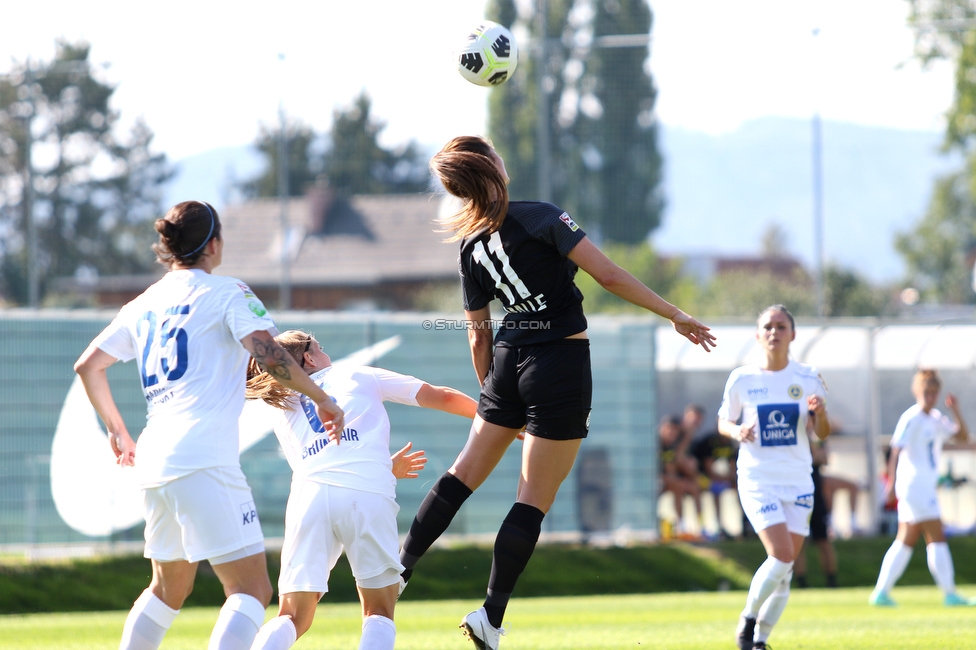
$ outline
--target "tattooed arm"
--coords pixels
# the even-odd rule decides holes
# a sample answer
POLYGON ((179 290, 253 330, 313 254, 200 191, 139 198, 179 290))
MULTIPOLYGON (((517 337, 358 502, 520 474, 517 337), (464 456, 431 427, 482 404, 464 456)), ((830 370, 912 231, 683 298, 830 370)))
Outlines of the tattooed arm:
POLYGON ((344 415, 342 410, 331 397, 312 381, 290 354, 279 345, 268 331, 256 331, 241 340, 242 345, 246 348, 261 368, 268 372, 273 378, 283 385, 307 396, 315 403, 318 416, 324 424, 329 437, 338 444, 344 425, 344 415))

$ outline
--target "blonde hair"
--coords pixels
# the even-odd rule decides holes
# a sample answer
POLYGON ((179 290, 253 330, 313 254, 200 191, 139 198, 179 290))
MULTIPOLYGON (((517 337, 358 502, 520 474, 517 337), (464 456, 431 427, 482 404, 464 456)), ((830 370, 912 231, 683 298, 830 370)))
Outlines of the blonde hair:
POLYGON ((451 140, 431 159, 430 168, 440 181, 448 193, 465 201, 464 207, 457 213, 441 221, 446 230, 455 232, 448 241, 459 240, 483 231, 490 233, 498 230, 508 210, 509 196, 505 179, 492 158, 493 148, 486 139, 474 136, 460 136, 451 140))
MULTIPOLYGON (((291 400, 297 393, 281 384, 259 366, 257 362, 252 358, 247 365, 246 399, 259 399, 276 408, 287 411, 291 405, 291 400)), ((288 330, 275 337, 275 341, 283 348, 302 366, 305 353, 314 339, 311 334, 298 330, 288 330)))
POLYGON ((941 389, 942 383, 940 378, 936 369, 918 369, 913 377, 912 386, 913 391, 922 390, 929 384, 934 384, 936 388, 941 389))

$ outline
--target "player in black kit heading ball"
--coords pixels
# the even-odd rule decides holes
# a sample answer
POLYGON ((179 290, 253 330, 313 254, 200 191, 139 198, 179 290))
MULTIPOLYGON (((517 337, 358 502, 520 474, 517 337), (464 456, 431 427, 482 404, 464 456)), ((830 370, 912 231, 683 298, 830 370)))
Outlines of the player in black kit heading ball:
POLYGON ((709 329, 655 293, 606 257, 566 212, 547 202, 509 201, 505 163, 484 138, 459 136, 447 144, 431 161, 431 168, 449 193, 465 201, 462 210, 444 223, 460 242, 459 269, 473 365, 482 388, 478 411, 467 442, 452 467, 437 481, 421 505, 400 554, 408 581, 418 560, 447 527, 466 498, 485 481, 522 429, 526 429, 516 501, 496 537, 485 606, 464 617, 460 627, 479 649, 497 649, 505 610, 518 578, 534 550, 545 515, 573 465, 583 438, 587 436, 592 392, 589 349, 581 294, 572 280, 580 267, 611 293, 670 320, 677 332, 708 351, 715 340, 709 329), (493 343, 489 301, 497 297, 507 312, 493 343))

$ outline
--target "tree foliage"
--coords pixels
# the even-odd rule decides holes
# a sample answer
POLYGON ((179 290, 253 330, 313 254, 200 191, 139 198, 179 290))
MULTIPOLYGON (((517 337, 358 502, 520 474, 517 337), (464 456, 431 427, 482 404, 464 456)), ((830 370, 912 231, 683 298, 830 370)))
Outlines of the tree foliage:
MULTIPOLYGON (((323 174, 337 195, 411 193, 428 190, 429 178, 426 155, 414 141, 389 149, 379 144, 379 136, 386 125, 371 114, 371 99, 362 92, 349 108, 334 110, 332 131, 324 136, 317 134, 307 125, 295 124, 286 128, 289 196, 299 196, 323 174)), ((261 174, 239 186, 246 198, 278 196, 279 152, 278 139, 282 130, 262 127, 254 146, 263 155, 267 164, 261 174)))
MULTIPOLYGON (((321 171, 321 160, 316 160, 314 145, 316 136, 313 129, 299 122, 285 126, 287 168, 287 195, 292 196, 301 195, 306 187, 314 183, 317 176, 321 171)), ((279 195, 279 180, 281 152, 280 144, 281 128, 276 129, 262 124, 259 128, 259 133, 253 145, 264 158, 266 162, 265 171, 258 176, 239 185, 239 189, 245 198, 270 197, 279 195)))
POLYGON ((38 237, 37 271, 42 296, 48 291, 51 279, 82 274, 117 274, 143 272, 151 267, 153 257, 148 243, 153 237, 152 220, 160 215, 162 186, 173 175, 164 155, 152 152, 153 132, 140 120, 126 137, 116 135, 119 114, 109 106, 115 87, 98 79, 89 58, 89 45, 58 42, 53 62, 15 63, 10 74, 0 77, 0 205, 0 272, 3 293, 13 302, 27 302, 27 242, 25 212, 25 185, 28 141, 26 127, 29 122, 32 144, 30 154, 34 193, 33 211, 38 237))
POLYGON ((915 286, 928 302, 969 303, 976 301, 971 287, 973 260, 976 249, 976 4, 971 0, 910 0, 910 22, 916 27, 916 54, 924 63, 939 58, 951 60, 956 65, 954 100, 948 112, 944 145, 946 149, 960 153, 965 160, 964 169, 937 179, 927 212, 912 229, 897 236, 896 247, 906 261, 909 273, 906 283, 915 286))
POLYGON ((489 101, 489 133, 513 178, 509 189, 514 199, 539 198, 539 103, 548 103, 544 128, 548 129, 550 199, 589 224, 593 234, 611 242, 640 243, 660 223, 663 201, 660 190, 662 165, 657 142, 657 126, 653 112, 656 93, 644 64, 648 54, 645 46, 610 48, 594 46, 594 38, 620 34, 649 35, 652 16, 646 0, 593 0, 589 2, 549 0, 546 6, 545 34, 539 34, 538 15, 520 15, 514 0, 490 0, 488 16, 507 26, 521 26, 535 42, 545 38, 547 59, 539 62, 536 49, 524 47, 519 70, 504 86, 493 89, 489 101), (539 66, 543 66, 543 82, 538 84, 539 66))

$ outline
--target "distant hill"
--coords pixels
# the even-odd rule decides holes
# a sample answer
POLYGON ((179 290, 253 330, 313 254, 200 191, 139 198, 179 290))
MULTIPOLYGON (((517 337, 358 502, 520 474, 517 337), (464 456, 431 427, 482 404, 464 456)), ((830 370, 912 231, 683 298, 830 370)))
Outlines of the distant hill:
MULTIPOLYGON (((813 256, 811 121, 782 118, 766 118, 748 122, 732 133, 715 135, 668 127, 662 129, 662 148, 666 161, 665 190, 668 204, 662 227, 652 237, 662 252, 678 254, 695 252, 758 253, 762 233, 771 222, 779 223, 788 233, 789 252, 809 263, 813 256)), ((935 178, 960 166, 959 160, 940 153, 941 133, 909 131, 827 122, 823 123, 824 244, 827 260, 854 268, 875 280, 895 279, 903 274, 903 265, 892 244, 896 232, 908 230, 925 212, 935 178)))
MULTIPOLYGON (((664 126, 662 132, 667 204, 663 225, 652 237, 660 251, 673 254, 703 253, 746 254, 758 252, 761 234, 772 221, 781 224, 789 234, 789 252, 809 263, 813 256, 811 126, 807 119, 765 118, 745 123, 735 132, 716 135, 664 126)), ((829 260, 858 270, 874 280, 897 279, 903 272, 903 265, 892 244, 896 232, 906 230, 924 214, 935 178, 959 166, 960 162, 939 152, 941 133, 909 131, 827 122, 823 124, 825 253, 829 260)), ((168 206, 191 197, 210 201, 219 207, 235 199, 234 184, 259 173, 263 161, 249 144, 212 150, 178 161, 180 171, 167 193, 168 206)))
POLYGON ((263 161, 251 144, 214 149, 176 161, 177 175, 171 183, 166 192, 164 203, 167 207, 186 200, 201 200, 209 202, 219 209, 229 202, 235 200, 234 184, 255 176, 262 170, 263 161))

